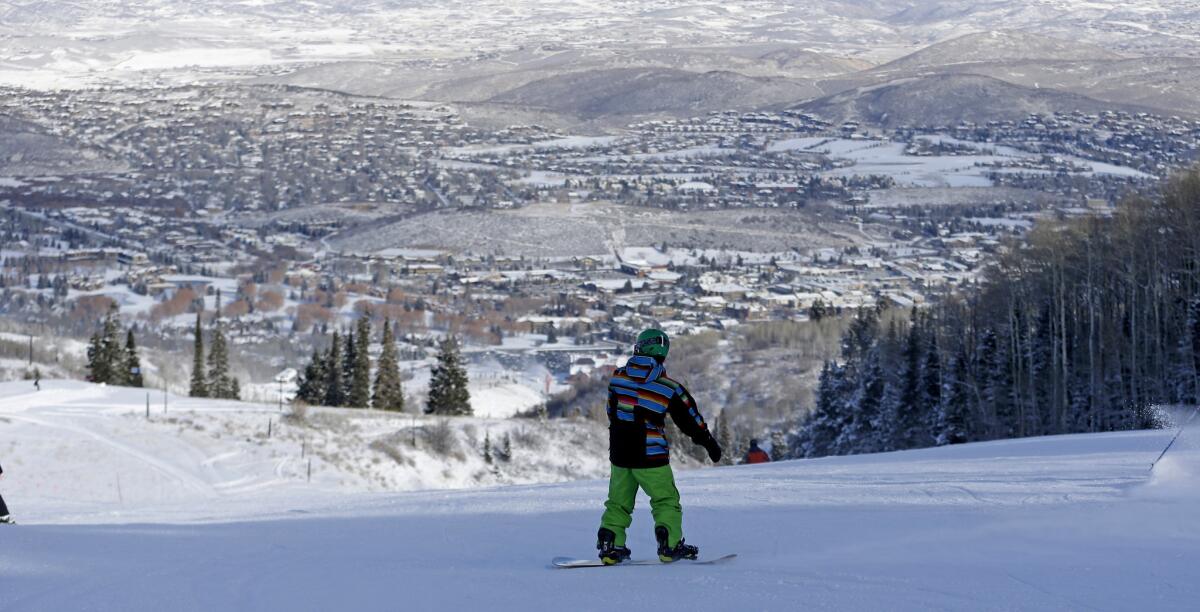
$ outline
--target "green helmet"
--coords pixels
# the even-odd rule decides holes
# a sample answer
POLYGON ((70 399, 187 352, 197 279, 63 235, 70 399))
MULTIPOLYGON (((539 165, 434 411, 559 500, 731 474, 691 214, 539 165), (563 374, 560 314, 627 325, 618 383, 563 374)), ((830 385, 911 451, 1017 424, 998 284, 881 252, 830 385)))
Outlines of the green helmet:
POLYGON ((647 329, 638 335, 634 348, 634 354, 653 357, 661 360, 666 358, 668 354, 670 346, 670 341, 668 335, 664 332, 658 329, 647 329))

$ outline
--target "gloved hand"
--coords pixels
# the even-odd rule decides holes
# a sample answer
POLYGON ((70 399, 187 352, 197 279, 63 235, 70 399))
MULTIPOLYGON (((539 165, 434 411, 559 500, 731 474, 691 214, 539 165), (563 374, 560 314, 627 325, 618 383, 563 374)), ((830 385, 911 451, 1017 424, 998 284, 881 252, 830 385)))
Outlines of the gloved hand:
POLYGON ((716 440, 710 437, 704 446, 709 456, 713 463, 718 463, 722 456, 722 450, 720 446, 716 441, 716 440))

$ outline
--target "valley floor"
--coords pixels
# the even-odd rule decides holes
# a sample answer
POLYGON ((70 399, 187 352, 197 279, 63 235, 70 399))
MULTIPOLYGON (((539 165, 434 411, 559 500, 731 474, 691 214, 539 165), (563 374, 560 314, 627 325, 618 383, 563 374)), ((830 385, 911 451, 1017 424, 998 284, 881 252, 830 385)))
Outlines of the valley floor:
MULTIPOLYGON (((547 566, 554 555, 590 557, 605 488, 604 481, 383 494, 352 487, 248 486, 214 495, 193 481, 198 493, 155 497, 137 487, 165 487, 171 477, 188 483, 212 457, 158 456, 161 479, 126 482, 122 497, 147 500, 139 505, 71 504, 68 491, 15 486, 20 473, 76 462, 70 449, 51 443, 65 428, 7 396, 0 404, 0 452, 21 456, 0 486, 21 525, 0 528, 0 610, 507 610, 1191 610, 1200 599, 1200 450, 1187 433, 1152 474, 1147 468, 1174 432, 1160 431, 1040 438, 887 454, 679 472, 687 537, 707 555, 738 552, 738 560, 722 566, 624 567, 558 571, 547 566), (36 458, 8 443, 19 426, 21 444, 36 450, 36 458), (35 442, 38 420, 48 421, 42 442, 35 442)), ((640 499, 629 541, 637 559, 654 556, 647 500, 640 499)), ((113 471, 104 454, 93 465, 74 468, 99 474, 113 471)), ((97 420, 81 418, 71 435, 88 436, 97 420)))

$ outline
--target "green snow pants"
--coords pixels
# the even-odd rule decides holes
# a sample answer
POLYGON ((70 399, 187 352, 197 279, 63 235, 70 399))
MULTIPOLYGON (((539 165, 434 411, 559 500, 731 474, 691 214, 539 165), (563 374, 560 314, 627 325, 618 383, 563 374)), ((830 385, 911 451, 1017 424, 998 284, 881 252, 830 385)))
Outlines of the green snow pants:
POLYGON ((615 546, 626 546, 626 529, 631 525, 636 496, 639 486, 649 496, 652 515, 656 526, 665 526, 669 532, 668 545, 673 548, 682 538, 682 508, 670 465, 653 468, 639 469, 620 468, 614 465, 611 469, 608 497, 600 526, 611 530, 615 535, 615 546))

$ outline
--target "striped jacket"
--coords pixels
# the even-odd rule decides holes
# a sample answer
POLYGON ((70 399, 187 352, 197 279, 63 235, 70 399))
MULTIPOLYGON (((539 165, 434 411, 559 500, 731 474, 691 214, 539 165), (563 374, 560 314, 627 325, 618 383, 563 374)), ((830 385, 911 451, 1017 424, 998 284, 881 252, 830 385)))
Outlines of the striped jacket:
POLYGON ((692 397, 682 384, 668 377, 662 365, 651 357, 635 356, 613 374, 608 391, 608 414, 610 425, 610 460, 614 466, 633 469, 658 467, 669 464, 669 444, 664 429, 668 413, 680 430, 696 444, 704 445, 713 439, 692 397))

